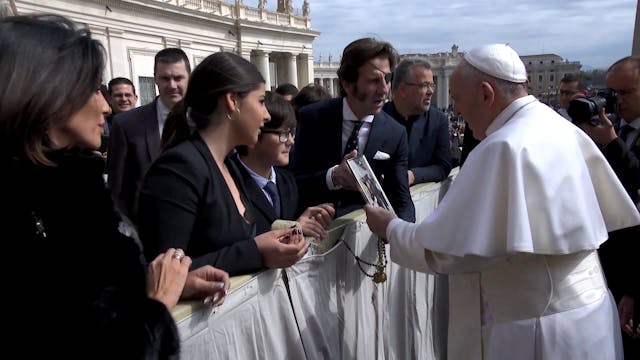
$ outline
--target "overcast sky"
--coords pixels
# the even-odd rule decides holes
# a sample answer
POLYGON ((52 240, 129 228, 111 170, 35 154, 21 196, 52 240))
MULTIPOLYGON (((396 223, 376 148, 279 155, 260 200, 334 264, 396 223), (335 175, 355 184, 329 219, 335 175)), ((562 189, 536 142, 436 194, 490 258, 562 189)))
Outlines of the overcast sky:
MULTIPOLYGON (((315 60, 320 56, 326 61, 330 52, 336 61, 346 45, 357 38, 372 36, 391 42, 400 53, 432 53, 450 51, 452 45, 457 43, 460 51, 466 51, 478 45, 499 42, 508 42, 521 55, 553 53, 571 61, 581 61, 584 71, 593 67, 606 69, 614 61, 631 53, 637 0, 407 0, 308 0, 310 4, 312 28, 322 33, 313 43, 315 60)), ((303 0, 294 0, 294 8, 301 9, 303 0)), ((267 0, 267 8, 275 7, 277 0, 267 0)))

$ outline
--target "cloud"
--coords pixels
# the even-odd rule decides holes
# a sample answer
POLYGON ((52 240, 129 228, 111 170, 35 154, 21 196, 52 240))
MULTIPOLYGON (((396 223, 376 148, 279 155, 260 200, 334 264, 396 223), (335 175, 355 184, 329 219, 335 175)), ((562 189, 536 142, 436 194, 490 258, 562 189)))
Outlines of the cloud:
POLYGON ((394 1, 388 0, 310 0, 312 28, 322 33, 313 43, 316 59, 321 53, 325 59, 331 53, 336 59, 348 43, 360 37, 373 36, 390 42, 402 53, 433 53, 450 51, 452 45, 457 44, 463 52, 478 45, 495 42, 508 42, 522 55, 553 53, 573 61, 580 61, 583 65, 605 68, 618 59, 630 54, 637 0, 567 0, 563 1, 547 0, 538 1, 508 0, 451 1, 413 0, 394 1))

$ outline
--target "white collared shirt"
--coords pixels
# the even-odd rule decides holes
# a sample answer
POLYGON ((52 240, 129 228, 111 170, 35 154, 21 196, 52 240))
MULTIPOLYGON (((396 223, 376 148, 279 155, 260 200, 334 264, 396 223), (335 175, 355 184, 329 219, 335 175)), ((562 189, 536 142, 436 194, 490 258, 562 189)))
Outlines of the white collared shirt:
POLYGON ((162 137, 163 130, 166 119, 170 111, 170 109, 165 106, 160 97, 156 103, 157 117, 158 121, 159 131, 160 137, 162 137))
POLYGON ((238 159, 243 166, 248 171, 252 178, 265 195, 268 200, 273 207, 273 200, 268 192, 264 189, 266 184, 270 181, 277 185, 276 180, 276 175, 272 166, 271 168, 270 175, 269 179, 263 177, 255 172, 244 163, 238 155, 238 159))

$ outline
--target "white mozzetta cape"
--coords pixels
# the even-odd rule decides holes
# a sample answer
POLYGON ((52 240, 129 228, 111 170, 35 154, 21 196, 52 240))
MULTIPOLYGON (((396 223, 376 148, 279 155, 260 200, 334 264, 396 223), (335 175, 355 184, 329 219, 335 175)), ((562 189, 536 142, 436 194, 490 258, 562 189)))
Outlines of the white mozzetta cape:
POLYGON ((594 358, 598 359, 615 358, 619 343, 615 306, 606 289, 595 251, 608 237, 607 232, 640 224, 640 215, 600 151, 589 137, 554 111, 531 96, 515 100, 494 120, 487 131, 487 137, 473 150, 447 193, 433 213, 417 225, 394 219, 387 230, 392 261, 418 271, 461 275, 450 277, 450 311, 449 359, 480 359, 594 358), (560 349, 552 347, 562 337, 566 348, 560 349))

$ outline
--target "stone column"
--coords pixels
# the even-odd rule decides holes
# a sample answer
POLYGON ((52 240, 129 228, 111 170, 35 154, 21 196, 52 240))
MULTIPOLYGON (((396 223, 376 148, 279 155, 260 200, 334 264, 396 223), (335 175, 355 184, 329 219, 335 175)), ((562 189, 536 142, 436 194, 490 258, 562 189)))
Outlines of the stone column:
POLYGON ((453 69, 448 68, 443 70, 443 76, 441 80, 441 84, 438 84, 438 92, 443 100, 439 103, 439 107, 443 108, 447 108, 449 105, 449 80, 453 71, 453 69))
POLYGON ((335 96, 334 81, 334 79, 333 78, 329 78, 328 81, 328 89, 329 93, 333 96, 335 96))
POLYGON ((309 66, 308 68, 309 60, 308 62, 309 55, 304 53, 298 55, 297 64, 298 72, 297 70, 297 75, 298 87, 300 88, 305 86, 312 82, 313 77, 309 75, 309 66))
POLYGON ((265 80, 266 88, 269 89, 271 82, 270 77, 269 56, 269 52, 258 50, 254 50, 255 58, 255 64, 265 80))
POLYGON ((286 81, 296 86, 297 88, 298 84, 298 78, 297 63, 296 54, 287 53, 286 52, 285 57, 287 61, 287 76, 286 81))

